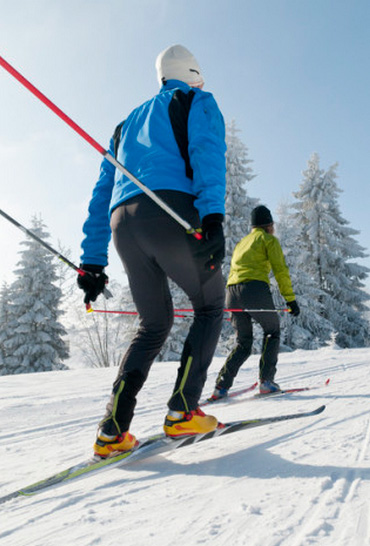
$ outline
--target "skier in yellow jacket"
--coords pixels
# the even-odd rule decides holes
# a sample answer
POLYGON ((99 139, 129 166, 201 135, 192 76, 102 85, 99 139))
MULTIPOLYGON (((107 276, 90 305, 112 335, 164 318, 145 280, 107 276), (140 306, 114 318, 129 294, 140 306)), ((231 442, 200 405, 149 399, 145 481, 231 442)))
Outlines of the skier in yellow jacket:
POLYGON ((237 244, 233 253, 230 272, 227 284, 227 307, 235 309, 263 309, 263 312, 232 312, 232 323, 237 333, 237 343, 221 369, 217 378, 215 390, 211 398, 213 401, 226 396, 241 366, 251 354, 253 339, 252 318, 260 324, 264 332, 262 349, 259 366, 260 392, 266 394, 279 391, 280 387, 274 380, 280 343, 280 323, 274 305, 269 285, 269 274, 271 269, 278 284, 280 292, 286 301, 292 315, 297 317, 300 311, 293 290, 288 268, 279 241, 274 235, 274 223, 269 209, 262 205, 253 209, 251 216, 252 231, 237 244), (271 308, 272 312, 265 312, 271 308))

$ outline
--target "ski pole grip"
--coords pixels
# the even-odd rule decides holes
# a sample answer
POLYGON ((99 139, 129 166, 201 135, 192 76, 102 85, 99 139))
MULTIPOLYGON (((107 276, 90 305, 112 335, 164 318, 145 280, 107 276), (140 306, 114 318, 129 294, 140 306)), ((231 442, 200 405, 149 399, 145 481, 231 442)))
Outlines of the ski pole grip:
MULTIPOLYGON (((76 269, 77 273, 82 276, 91 275, 93 274, 80 268, 76 267, 76 269)), ((113 294, 105 287, 103 291, 103 294, 106 299, 109 299, 113 297, 113 294)))

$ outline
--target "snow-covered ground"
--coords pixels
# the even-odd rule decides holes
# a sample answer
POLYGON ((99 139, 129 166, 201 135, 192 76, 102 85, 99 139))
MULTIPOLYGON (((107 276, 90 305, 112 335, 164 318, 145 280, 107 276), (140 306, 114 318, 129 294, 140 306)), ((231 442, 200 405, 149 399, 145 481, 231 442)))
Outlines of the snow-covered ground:
MULTIPOLYGON (((312 409, 323 403, 327 406, 324 413, 316 417, 243 431, 120 468, 113 469, 27 498, 18 498, 0 506, 0 544, 15 546, 116 546, 225 545, 242 546, 300 546, 307 545, 364 546, 370 544, 370 361, 369 350, 337 350, 328 348, 317 351, 300 351, 281 355, 277 380, 285 387, 322 385, 327 378, 331 378, 330 386, 289 396, 249 401, 247 396, 212 407, 212 412, 221 420, 267 416, 312 409)), ((2 427, 0 432, 1 470, 0 496, 45 477, 90 456, 98 419, 103 413, 116 369, 87 369, 4 377, 0 378, 0 411, 2 427)), ((161 429, 168 399, 176 373, 177 363, 155 363, 148 381, 140 395, 132 430, 137 436, 145 436, 161 429)), ((235 388, 249 384, 257 378, 257 356, 253 356, 239 374, 235 388)), ((205 395, 211 391, 222 360, 215 359, 210 369, 205 395)))

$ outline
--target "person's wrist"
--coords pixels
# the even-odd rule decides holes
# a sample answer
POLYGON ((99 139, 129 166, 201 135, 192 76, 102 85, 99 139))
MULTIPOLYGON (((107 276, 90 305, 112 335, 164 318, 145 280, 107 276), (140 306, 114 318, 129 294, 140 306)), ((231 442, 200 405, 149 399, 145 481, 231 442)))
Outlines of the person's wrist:
POLYGON ((220 213, 212 213, 205 216, 202 221, 202 227, 205 228, 212 224, 222 224, 222 223, 224 219, 224 215, 220 213))
POLYGON ((99 274, 103 273, 104 270, 104 266, 93 264, 80 264, 80 269, 87 272, 99 274))

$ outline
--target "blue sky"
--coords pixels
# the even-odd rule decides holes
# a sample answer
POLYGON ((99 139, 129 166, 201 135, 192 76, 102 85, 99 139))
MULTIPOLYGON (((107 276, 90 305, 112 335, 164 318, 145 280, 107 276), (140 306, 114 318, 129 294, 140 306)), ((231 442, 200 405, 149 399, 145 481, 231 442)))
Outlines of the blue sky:
MULTIPOLYGON (((0 54, 106 148, 115 125, 137 105, 157 92, 158 88, 154 66, 156 55, 167 46, 177 43, 183 44, 193 52, 204 72, 207 90, 213 93, 227 121, 235 120, 257 176, 248 186, 248 195, 259 198, 274 211, 281 201, 291 199, 292 192, 298 190, 306 164, 313 152, 319 153, 324 170, 338 161, 338 185, 343 191, 340 200, 342 214, 353 228, 360 230, 357 241, 370 251, 369 189, 370 115, 370 78, 368 69, 370 54, 370 3, 366 0, 144 0, 123 0, 19 0, 14 8, 8 0, 0 0, 0 54)), ((0 67, 0 128, 1 208, 28 227, 33 214, 41 214, 52 236, 49 242, 71 248, 71 260, 79 263, 81 231, 89 198, 99 170, 101 156, 0 67)), ((23 234, 0 217, 0 281, 11 280, 23 234)), ((111 248, 108 274, 122 281, 119 262, 111 248)), ((368 258, 357 262, 370 267, 368 258)))

